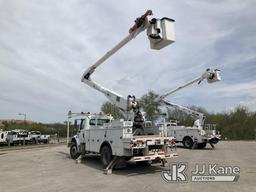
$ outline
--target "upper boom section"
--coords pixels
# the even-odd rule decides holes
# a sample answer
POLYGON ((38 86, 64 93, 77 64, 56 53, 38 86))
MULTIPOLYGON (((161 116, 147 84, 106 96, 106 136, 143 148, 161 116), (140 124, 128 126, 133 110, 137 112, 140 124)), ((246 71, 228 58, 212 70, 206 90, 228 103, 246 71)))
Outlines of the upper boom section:
POLYGON ((98 60, 84 72, 81 81, 93 88, 102 93, 115 105, 120 109, 123 114, 132 110, 138 109, 138 104, 134 96, 128 96, 126 99, 119 94, 102 86, 91 79, 92 74, 96 69, 98 67, 109 58, 130 41, 143 31, 147 29, 147 33, 150 44, 152 49, 156 49, 158 50, 163 48, 175 41, 174 28, 174 20, 165 17, 161 19, 152 18, 150 21, 148 17, 152 15, 152 11, 148 10, 145 14, 135 20, 135 24, 131 27, 127 36, 111 49, 98 60))
POLYGON ((185 85, 180 86, 175 89, 164 94, 155 100, 161 101, 160 102, 160 103, 162 106, 171 107, 183 112, 184 112, 192 117, 193 119, 198 120, 198 126, 202 127, 202 126, 204 123, 205 118, 204 114, 188 108, 174 103, 172 103, 166 100, 165 98, 170 95, 186 87, 195 83, 201 84, 200 83, 206 78, 208 83, 212 83, 217 82, 221 80, 220 70, 216 69, 207 69, 201 76, 189 82, 184 84, 185 85))
POLYGON ((208 79, 207 80, 208 83, 212 83, 217 82, 221 80, 221 77, 220 70, 216 69, 210 69, 208 68, 201 76, 187 83, 184 83, 186 84, 180 86, 175 89, 168 92, 162 95, 160 98, 163 99, 172 94, 186 87, 195 83, 196 83, 200 84, 204 79, 208 79))

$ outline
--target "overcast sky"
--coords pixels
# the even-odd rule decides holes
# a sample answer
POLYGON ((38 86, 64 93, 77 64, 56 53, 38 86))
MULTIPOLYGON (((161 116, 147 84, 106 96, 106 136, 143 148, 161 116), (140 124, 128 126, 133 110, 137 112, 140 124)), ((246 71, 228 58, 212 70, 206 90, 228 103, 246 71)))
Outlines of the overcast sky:
POLYGON ((222 81, 214 84, 203 83, 189 87, 168 97, 170 101, 184 105, 199 105, 213 112, 228 111, 240 104, 247 106, 252 110, 256 110, 256 1, 252 0, 185 0, 181 1, 175 0, 140 1, 136 0, 125 1, 115 0, 102 1, 90 0, 0 0, 0 119, 22 119, 17 113, 26 113, 29 120, 48 122, 64 121, 68 110, 77 112, 84 111, 99 112, 101 104, 107 99, 102 94, 80 82, 81 76, 85 70, 107 51, 128 34, 128 30, 133 24, 134 19, 142 14, 148 9, 152 9, 155 17, 169 17, 176 20, 176 43, 159 51, 151 50, 149 44, 146 33, 142 33, 96 70, 92 77, 96 81, 126 97, 129 93, 140 97, 150 89, 160 94, 165 92, 200 75, 208 67, 221 69, 222 75, 222 81))

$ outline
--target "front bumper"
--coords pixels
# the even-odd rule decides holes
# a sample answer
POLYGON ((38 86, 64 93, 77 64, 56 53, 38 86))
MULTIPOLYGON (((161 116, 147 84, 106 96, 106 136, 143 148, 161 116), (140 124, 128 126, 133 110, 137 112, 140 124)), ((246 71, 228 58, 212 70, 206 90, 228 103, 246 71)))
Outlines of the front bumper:
POLYGON ((209 143, 217 144, 221 139, 221 136, 220 135, 216 135, 214 136, 210 136, 207 140, 208 144, 209 143))

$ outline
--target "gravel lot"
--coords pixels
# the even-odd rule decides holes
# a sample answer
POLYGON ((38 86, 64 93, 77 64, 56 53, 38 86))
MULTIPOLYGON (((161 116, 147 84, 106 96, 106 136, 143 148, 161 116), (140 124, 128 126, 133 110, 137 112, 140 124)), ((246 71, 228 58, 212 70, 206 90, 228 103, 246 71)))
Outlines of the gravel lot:
POLYGON ((179 157, 172 160, 174 162, 187 162, 189 166, 189 170, 194 168, 195 163, 216 163, 219 165, 226 165, 239 166, 241 169, 239 182, 209 182, 201 183, 197 182, 177 183, 167 183, 161 177, 161 171, 168 170, 168 166, 164 168, 157 165, 148 167, 131 164, 125 169, 114 170, 112 175, 105 175, 102 171, 99 157, 87 157, 82 163, 78 163, 74 160, 70 159, 67 146, 57 146, 38 149, 30 149, 15 151, 0 151, 0 192, 12 192, 16 191, 23 192, 50 192, 59 191, 63 192, 80 191, 86 192, 93 191, 109 191, 114 192, 123 191, 135 192, 154 191, 215 191, 244 191, 255 191, 256 175, 256 142, 250 141, 243 141, 229 142, 225 141, 218 144, 215 150, 211 150, 209 147, 203 150, 190 150, 179 148, 177 150, 179 157))

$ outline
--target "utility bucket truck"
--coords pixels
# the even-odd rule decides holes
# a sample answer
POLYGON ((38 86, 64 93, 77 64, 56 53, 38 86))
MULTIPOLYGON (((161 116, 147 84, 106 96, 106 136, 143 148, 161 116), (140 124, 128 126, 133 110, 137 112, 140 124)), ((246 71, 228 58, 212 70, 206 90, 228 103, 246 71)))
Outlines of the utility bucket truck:
POLYGON ((176 142, 183 143, 184 147, 189 148, 205 148, 208 142, 214 149, 214 144, 217 144, 220 139, 221 139, 221 135, 216 131, 215 126, 208 124, 207 127, 204 126, 205 116, 204 114, 199 112, 180 105, 176 104, 165 99, 168 96, 194 83, 200 84, 206 78, 208 83, 212 83, 217 82, 221 80, 220 70, 216 69, 207 69, 200 77, 193 80, 181 86, 180 86, 173 90, 168 92, 156 99, 160 102, 160 105, 169 108, 173 108, 187 114, 195 120, 194 125, 190 127, 182 126, 178 126, 176 121, 165 122, 160 123, 167 129, 167 135, 176 137, 176 142))
POLYGON ((128 161, 139 162, 143 161, 148 162, 160 162, 165 163, 167 159, 177 156, 177 153, 172 153, 171 148, 175 143, 175 138, 160 134, 159 127, 145 127, 145 119, 135 96, 131 95, 124 97, 117 93, 106 88, 92 80, 91 77, 92 73, 105 61, 131 40, 143 31, 147 29, 147 35, 152 49, 160 50, 175 41, 174 26, 174 20, 165 17, 161 19, 153 18, 149 20, 149 16, 153 14, 150 10, 143 15, 135 20, 134 26, 130 28, 128 35, 95 63, 84 72, 81 81, 96 90, 104 94, 120 111, 123 117, 122 119, 114 119, 110 115, 96 114, 80 114, 69 112, 68 129, 68 138, 69 136, 69 122, 71 118, 78 117, 75 121, 76 127, 79 119, 79 131, 70 141, 67 137, 68 142, 69 140, 70 154, 72 158, 77 159, 80 155, 83 156, 89 153, 96 153, 101 155, 101 162, 106 171, 112 170, 112 169, 118 162, 123 160, 128 161))

